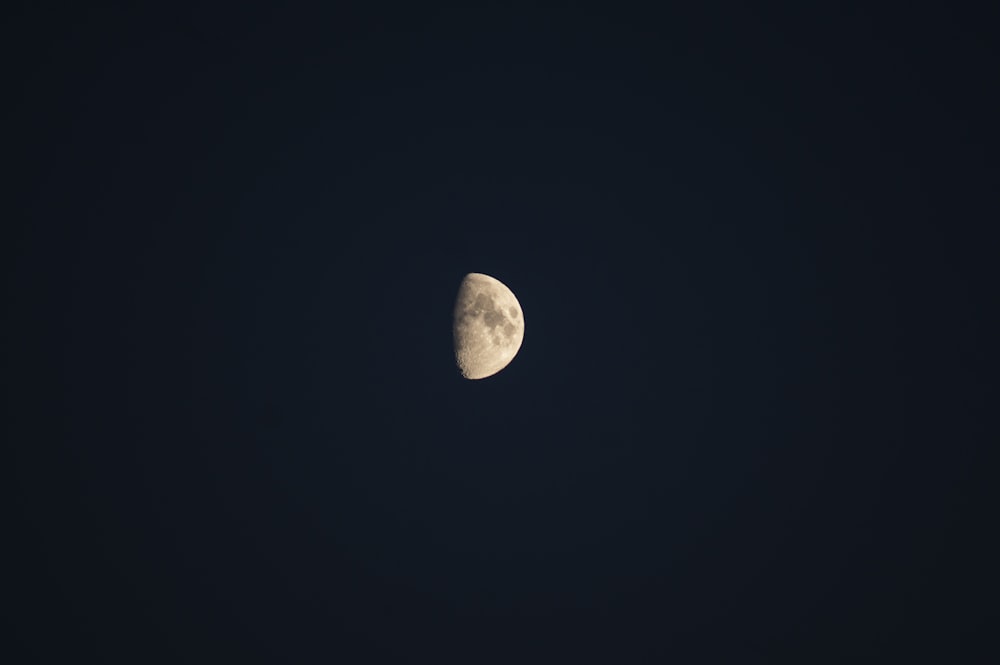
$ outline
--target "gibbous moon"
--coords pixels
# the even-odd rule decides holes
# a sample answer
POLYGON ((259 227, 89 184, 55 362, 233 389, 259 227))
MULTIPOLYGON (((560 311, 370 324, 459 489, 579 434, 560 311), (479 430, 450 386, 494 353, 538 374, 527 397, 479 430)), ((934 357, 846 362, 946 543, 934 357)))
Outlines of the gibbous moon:
POLYGON ((456 363, 465 379, 481 379, 495 374, 507 366, 518 352, 523 339, 524 321, 520 305, 511 290, 497 279, 481 273, 469 273, 462 280, 455 303, 453 329, 456 363))

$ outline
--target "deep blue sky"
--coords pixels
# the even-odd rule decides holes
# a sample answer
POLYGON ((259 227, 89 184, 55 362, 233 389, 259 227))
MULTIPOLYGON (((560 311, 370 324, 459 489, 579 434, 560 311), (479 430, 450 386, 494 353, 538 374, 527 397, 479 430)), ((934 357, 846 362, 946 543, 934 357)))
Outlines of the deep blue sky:
POLYGON ((986 138, 998 56, 987 18, 944 8, 749 9, 738 3, 679 9, 601 11, 565 4, 514 10, 503 2, 469 8, 390 7, 285 9, 98 10, 76 6, 5 10, 2 22, 14 171, 3 253, 6 438, 9 443, 14 593, 4 594, 17 662, 605 662, 893 662, 901 658, 971 663, 986 638, 984 571, 987 429, 986 316, 997 300, 986 288, 996 252, 986 230, 995 220, 996 157, 986 138), (460 379, 451 353, 450 315, 459 280, 469 271, 495 275, 519 296, 527 326, 522 350, 507 370, 479 383, 460 379))

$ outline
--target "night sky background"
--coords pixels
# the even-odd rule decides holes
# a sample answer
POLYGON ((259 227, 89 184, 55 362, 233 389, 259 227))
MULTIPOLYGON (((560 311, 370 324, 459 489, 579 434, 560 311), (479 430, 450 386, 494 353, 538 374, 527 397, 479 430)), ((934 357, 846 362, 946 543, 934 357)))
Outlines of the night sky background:
POLYGON ((2 10, 6 191, 2 238, 5 505, 4 662, 465 663, 988 662, 988 544, 997 516, 987 505, 987 450, 997 443, 985 356, 997 300, 993 289, 998 161, 990 139, 998 66, 994 16, 941 6, 795 3, 789 8, 703 3, 637 8, 501 2, 445 7, 331 3, 291 9, 287 4, 99 9, 83 3, 21 5, 2 10), (525 343, 506 370, 481 382, 461 379, 452 358, 451 313, 460 280, 468 272, 486 272, 510 286, 525 310, 525 343))

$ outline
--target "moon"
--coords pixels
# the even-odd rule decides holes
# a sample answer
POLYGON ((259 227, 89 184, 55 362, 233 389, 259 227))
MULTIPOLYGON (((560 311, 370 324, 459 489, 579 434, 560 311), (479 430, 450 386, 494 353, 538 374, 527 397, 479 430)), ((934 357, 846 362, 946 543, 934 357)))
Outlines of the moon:
POLYGON ((453 333, 456 362, 463 377, 467 379, 482 379, 493 375, 505 368, 519 351, 524 336, 524 317, 519 303, 511 290, 499 280, 481 273, 469 273, 463 279, 459 287, 454 310, 453 333))

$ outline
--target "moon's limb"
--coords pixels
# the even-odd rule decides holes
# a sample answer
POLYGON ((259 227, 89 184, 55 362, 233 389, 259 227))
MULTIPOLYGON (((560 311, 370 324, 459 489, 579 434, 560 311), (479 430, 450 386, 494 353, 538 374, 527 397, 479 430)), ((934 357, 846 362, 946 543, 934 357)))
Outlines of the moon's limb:
POLYGON ((524 328, 524 317, 519 303, 511 290, 497 279, 481 273, 468 273, 461 282, 455 304, 453 328, 456 362, 463 376, 468 379, 481 379, 495 374, 508 365, 517 353, 523 340, 524 328))

